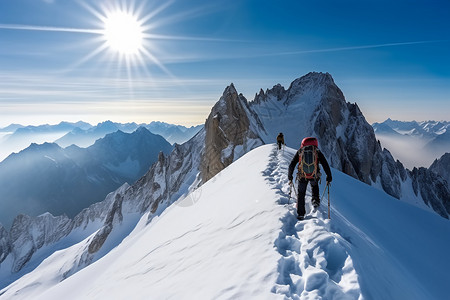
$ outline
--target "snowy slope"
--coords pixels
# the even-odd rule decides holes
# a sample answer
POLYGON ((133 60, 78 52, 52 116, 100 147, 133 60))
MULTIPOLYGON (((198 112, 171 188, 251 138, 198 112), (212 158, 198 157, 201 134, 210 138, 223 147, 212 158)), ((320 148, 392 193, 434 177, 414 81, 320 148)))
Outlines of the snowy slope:
MULTIPOLYGON (((295 150, 288 148, 278 153, 273 145, 265 145, 251 151, 225 169, 194 192, 170 206, 160 215, 147 224, 147 215, 143 216, 131 234, 118 246, 96 262, 63 281, 62 272, 82 250, 85 241, 66 249, 54 253, 32 272, 0 291, 0 299, 152 299, 317 299, 321 296, 325 299, 443 299, 448 296, 446 274, 450 267, 447 250, 450 245, 450 224, 448 220, 397 200, 378 190, 335 170, 331 189, 332 219, 327 221, 325 202, 318 212, 299 222, 295 219, 295 209, 292 202, 288 205, 287 167, 295 150)), ((124 221, 122 227, 127 228, 131 224, 124 221)), ((307 197, 307 212, 311 209, 307 197)), ((121 234, 111 234, 111 240, 121 234)))

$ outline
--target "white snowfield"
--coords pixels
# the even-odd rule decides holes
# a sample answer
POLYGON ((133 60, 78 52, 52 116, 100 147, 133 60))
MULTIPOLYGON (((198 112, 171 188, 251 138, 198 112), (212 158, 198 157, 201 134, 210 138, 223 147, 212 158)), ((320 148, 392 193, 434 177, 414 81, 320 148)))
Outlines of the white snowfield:
POLYGON ((59 272, 72 263, 78 252, 83 251, 84 242, 54 253, 32 272, 0 291, 0 299, 254 299, 449 299, 448 273, 450 266, 450 222, 432 213, 395 199, 381 191, 334 170, 331 188, 331 220, 327 219, 327 201, 323 200, 318 212, 311 214, 309 187, 307 198, 307 219, 297 222, 293 198, 288 201, 287 167, 296 150, 288 148, 278 151, 274 145, 264 145, 246 154, 190 195, 176 202, 148 224, 145 214, 130 235, 118 246, 94 263, 62 281, 59 272))

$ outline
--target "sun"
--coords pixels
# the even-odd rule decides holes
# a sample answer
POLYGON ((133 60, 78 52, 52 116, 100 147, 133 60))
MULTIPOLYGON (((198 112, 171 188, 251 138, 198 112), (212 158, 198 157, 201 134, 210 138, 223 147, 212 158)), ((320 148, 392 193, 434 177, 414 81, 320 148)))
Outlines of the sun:
POLYGON ((143 47, 143 40, 144 30, 137 17, 129 13, 121 11, 116 11, 108 14, 104 20, 104 31, 103 33, 106 44, 110 49, 124 55, 129 55, 138 54, 143 47))

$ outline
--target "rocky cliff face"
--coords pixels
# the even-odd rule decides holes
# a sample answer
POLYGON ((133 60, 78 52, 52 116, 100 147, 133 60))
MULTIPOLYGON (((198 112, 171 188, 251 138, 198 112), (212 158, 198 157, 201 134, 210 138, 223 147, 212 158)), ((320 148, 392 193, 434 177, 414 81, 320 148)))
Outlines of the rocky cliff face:
POLYGON ((412 180, 412 184, 415 195, 420 195, 424 202, 435 211, 440 215, 448 219, 450 212, 450 204, 449 189, 446 181, 439 175, 427 169, 422 167, 423 168, 415 168, 411 171, 408 172, 412 180))
POLYGON ((71 220, 66 216, 61 216, 55 217, 49 214, 45 214, 35 218, 24 215, 18 215, 15 219, 9 235, 11 249, 11 253, 15 258, 12 268, 12 272, 17 272, 29 261, 37 249, 60 240, 64 236, 68 234, 72 228, 71 220))
MULTIPOLYGON (((242 94, 238 94, 233 84, 226 88, 221 98, 214 106, 205 124, 205 148, 202 154, 200 170, 203 182, 206 182, 231 163, 237 158, 252 149, 263 144, 257 132, 254 131, 251 120, 254 116, 249 112, 247 101, 242 94)), ((256 119, 253 123, 257 124, 256 119)))
POLYGON ((445 180, 446 180, 448 186, 450 189, 450 153, 445 153, 445 154, 440 157, 440 158, 435 160, 432 164, 429 169, 433 172, 439 175, 445 180))

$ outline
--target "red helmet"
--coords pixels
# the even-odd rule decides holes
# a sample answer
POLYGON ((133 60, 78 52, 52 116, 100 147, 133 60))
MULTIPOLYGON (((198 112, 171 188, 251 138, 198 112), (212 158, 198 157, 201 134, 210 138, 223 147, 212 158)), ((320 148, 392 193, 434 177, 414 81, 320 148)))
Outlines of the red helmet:
POLYGON ((302 140, 301 147, 308 146, 312 145, 318 147, 318 142, 316 138, 312 137, 307 137, 302 140))

